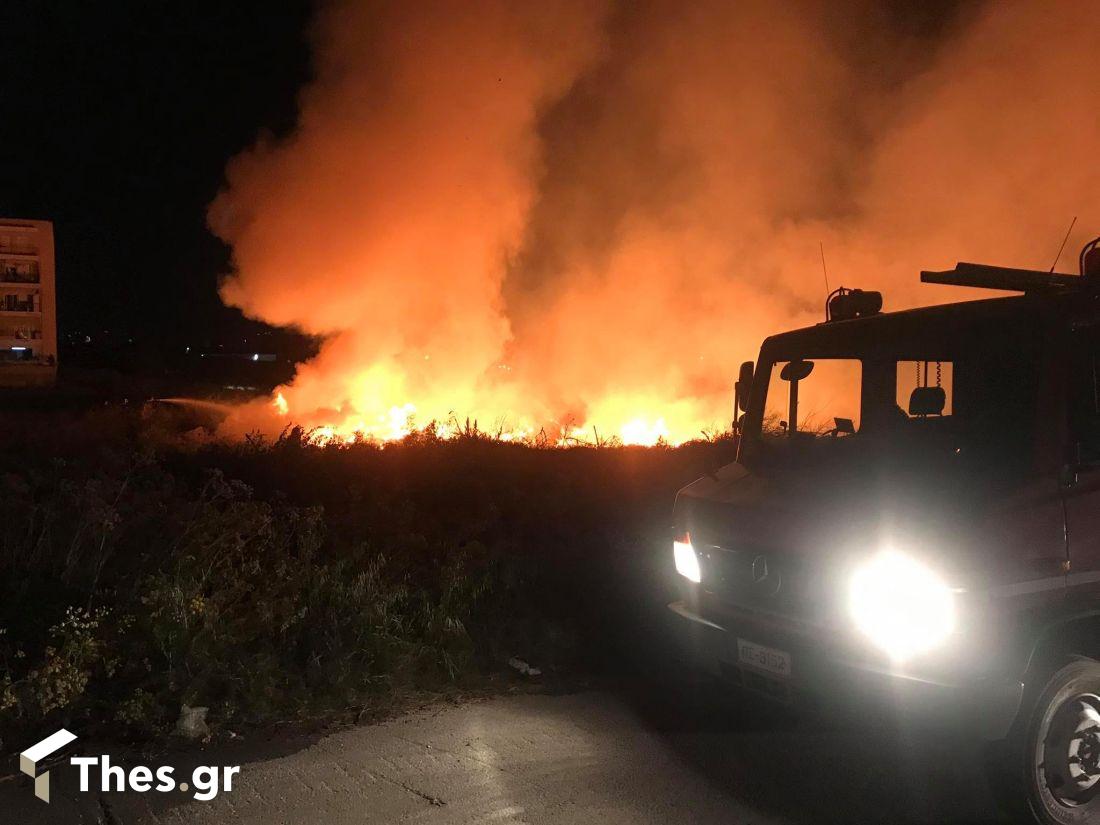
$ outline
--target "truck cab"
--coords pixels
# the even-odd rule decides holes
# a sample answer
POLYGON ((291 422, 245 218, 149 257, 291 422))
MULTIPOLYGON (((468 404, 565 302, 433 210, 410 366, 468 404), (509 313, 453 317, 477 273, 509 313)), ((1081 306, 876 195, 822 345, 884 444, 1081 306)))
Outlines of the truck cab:
POLYGON ((1010 805, 1039 822, 1100 822, 1100 449, 1100 246, 1094 241, 1081 255, 1081 275, 1065 275, 965 264, 948 273, 924 273, 924 280, 1021 293, 884 314, 872 295, 839 290, 824 323, 765 339, 756 362, 743 365, 738 391, 740 441, 737 461, 681 489, 674 506, 673 555, 683 596, 671 605, 692 661, 736 684, 782 701, 877 698, 901 714, 967 731, 997 745, 990 766, 1010 805))

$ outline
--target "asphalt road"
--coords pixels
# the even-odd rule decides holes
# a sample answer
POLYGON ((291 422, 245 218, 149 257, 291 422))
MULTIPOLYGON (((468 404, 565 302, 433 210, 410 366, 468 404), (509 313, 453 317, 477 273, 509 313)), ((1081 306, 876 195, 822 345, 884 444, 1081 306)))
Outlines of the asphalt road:
POLYGON ((793 718, 788 710, 742 701, 719 703, 685 694, 663 696, 650 690, 643 695, 620 692, 594 692, 561 696, 513 696, 444 707, 286 747, 284 754, 249 755, 241 748, 166 757, 180 779, 190 776, 189 759, 212 765, 242 764, 233 789, 203 803, 184 793, 75 793, 76 768, 61 763, 52 771, 53 801, 48 806, 33 797, 29 779, 0 783, 0 823, 133 825, 141 823, 433 823, 658 823, 689 822, 712 823, 994 822, 998 819, 981 781, 979 752, 963 743, 939 739, 924 742, 853 719, 793 718))

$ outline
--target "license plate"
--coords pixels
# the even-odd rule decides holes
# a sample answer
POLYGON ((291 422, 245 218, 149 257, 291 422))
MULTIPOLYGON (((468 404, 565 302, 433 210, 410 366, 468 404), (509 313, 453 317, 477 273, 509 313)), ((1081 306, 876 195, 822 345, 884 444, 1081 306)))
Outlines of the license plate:
POLYGON ((791 677, 791 655, 785 651, 761 645, 753 642, 738 638, 737 642, 738 658, 739 663, 776 676, 785 677, 791 677))

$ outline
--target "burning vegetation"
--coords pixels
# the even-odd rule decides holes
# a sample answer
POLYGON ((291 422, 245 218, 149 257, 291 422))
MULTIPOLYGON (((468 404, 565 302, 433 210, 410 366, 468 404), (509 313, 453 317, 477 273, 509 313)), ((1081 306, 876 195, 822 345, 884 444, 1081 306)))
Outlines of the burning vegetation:
POLYGON ((500 438, 564 444, 573 439, 679 443, 729 425, 735 364, 754 355, 758 340, 777 329, 821 321, 823 245, 830 280, 884 291, 889 310, 956 297, 917 283, 916 271, 971 259, 1046 269, 1071 218, 1079 215, 1071 250, 1100 226, 1098 206, 1100 121, 1079 111, 1100 92, 1100 55, 1090 43, 1098 3, 959 5, 948 15, 874 3, 693 3, 463 3, 392 4, 347 0, 326 6, 314 26, 315 79, 301 94, 298 126, 286 137, 265 136, 229 164, 226 187, 209 210, 210 226, 232 247, 235 269, 222 286, 223 299, 253 317, 324 337, 323 347, 275 397, 238 409, 225 428, 276 432, 295 422, 323 439, 398 439, 427 424, 446 437, 472 422, 500 438))

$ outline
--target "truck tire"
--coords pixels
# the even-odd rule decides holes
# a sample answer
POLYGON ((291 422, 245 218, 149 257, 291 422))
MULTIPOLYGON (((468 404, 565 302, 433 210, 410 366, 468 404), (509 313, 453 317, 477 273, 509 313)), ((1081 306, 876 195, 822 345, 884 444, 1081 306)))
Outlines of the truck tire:
POLYGON ((1025 816, 1042 825, 1080 825, 1100 822, 1100 661, 1082 657, 1073 657, 1058 664, 1029 706, 1022 712, 1014 734, 1008 742, 1002 769, 994 784, 1009 812, 1026 821, 1025 816))

